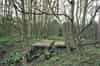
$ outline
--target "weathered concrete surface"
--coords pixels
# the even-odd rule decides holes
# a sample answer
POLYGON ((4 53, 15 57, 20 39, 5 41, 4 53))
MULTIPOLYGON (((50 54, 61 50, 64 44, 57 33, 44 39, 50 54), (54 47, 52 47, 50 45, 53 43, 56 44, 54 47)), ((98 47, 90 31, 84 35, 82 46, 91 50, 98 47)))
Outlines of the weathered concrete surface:
MULTIPOLYGON (((32 46, 45 47, 49 47, 50 45, 53 41, 54 40, 42 40, 33 44, 32 45, 32 46)), ((64 43, 64 41, 55 41, 54 46, 65 46, 64 43)))

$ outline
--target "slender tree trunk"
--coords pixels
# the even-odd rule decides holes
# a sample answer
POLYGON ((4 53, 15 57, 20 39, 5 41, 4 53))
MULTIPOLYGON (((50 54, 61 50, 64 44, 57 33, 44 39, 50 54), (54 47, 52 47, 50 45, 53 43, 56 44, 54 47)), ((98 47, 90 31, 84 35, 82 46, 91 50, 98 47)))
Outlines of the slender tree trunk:
MULTIPOLYGON (((29 22, 27 22, 27 36, 28 44, 29 44, 33 43, 31 42, 32 40, 32 31, 31 33, 32 25, 32 14, 27 15, 29 16, 28 20, 29 18, 29 22)), ((28 10, 31 14, 32 12, 32 0, 28 0, 28 10)))
MULTIPOLYGON (((22 47, 25 48, 25 46, 27 43, 27 24, 25 16, 27 16, 24 14, 26 13, 22 13, 22 21, 23 25, 22 23, 23 28, 22 26, 23 32, 22 31, 23 39, 23 43, 22 47)), ((25 11, 25 4, 24 0, 20 0, 22 1, 22 11, 24 12, 25 11)))
POLYGON ((70 47, 71 41, 70 40, 71 36, 70 38, 71 33, 70 35, 71 23, 69 22, 65 23, 63 23, 63 30, 64 40, 66 47, 68 55, 69 54, 71 54, 70 47))

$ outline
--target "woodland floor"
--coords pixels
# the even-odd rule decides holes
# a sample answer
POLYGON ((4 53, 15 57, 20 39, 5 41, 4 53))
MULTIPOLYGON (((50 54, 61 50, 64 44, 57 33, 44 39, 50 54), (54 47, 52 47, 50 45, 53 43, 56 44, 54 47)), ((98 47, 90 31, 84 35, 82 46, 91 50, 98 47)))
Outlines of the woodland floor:
MULTIPOLYGON (((72 66, 78 66, 79 64, 80 63, 87 64, 87 66, 91 66, 92 63, 92 65, 96 63, 100 64, 100 49, 99 48, 95 48, 92 46, 93 47, 88 48, 90 47, 84 48, 82 48, 84 53, 84 56, 82 56, 80 55, 75 52, 71 55, 67 55, 66 57, 66 53, 63 53, 55 55, 48 60, 40 61, 37 60, 35 63, 34 61, 31 63, 27 63, 28 66, 68 66, 66 65, 70 66, 71 64, 75 64, 72 66)), ((10 53, 14 52, 18 51, 16 52, 21 52, 23 54, 27 53, 30 49, 31 47, 31 45, 27 46, 23 48, 19 46, 17 45, 19 44, 16 44, 14 45, 5 49, 7 49, 5 56, 4 54, 2 59, 6 58, 10 53)), ((49 44, 53 41, 51 40, 40 40, 42 41, 37 41, 32 44, 35 44, 48 45, 49 44)), ((62 41, 56 41, 56 45, 57 44, 63 45, 65 43, 62 41)))

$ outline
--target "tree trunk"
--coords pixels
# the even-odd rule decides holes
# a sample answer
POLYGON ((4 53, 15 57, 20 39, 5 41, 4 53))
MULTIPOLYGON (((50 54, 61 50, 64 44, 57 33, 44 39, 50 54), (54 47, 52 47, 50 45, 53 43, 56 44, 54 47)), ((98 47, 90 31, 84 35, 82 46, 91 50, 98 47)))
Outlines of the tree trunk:
POLYGON ((71 45, 73 45, 72 37, 71 33, 71 29, 70 31, 71 27, 71 23, 69 22, 65 23, 63 23, 63 29, 64 41, 67 49, 67 53, 70 54, 72 52, 70 51, 71 45))

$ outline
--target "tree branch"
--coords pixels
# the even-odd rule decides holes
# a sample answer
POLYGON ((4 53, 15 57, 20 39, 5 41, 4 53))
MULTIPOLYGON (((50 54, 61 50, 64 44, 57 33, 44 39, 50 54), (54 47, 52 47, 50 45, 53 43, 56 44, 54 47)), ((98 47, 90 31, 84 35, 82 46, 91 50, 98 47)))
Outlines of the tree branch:
POLYGON ((82 29, 81 30, 78 35, 79 36, 83 31, 84 33, 85 29, 92 25, 92 24, 97 12, 99 11, 100 7, 100 6, 98 7, 97 7, 94 14, 91 18, 89 24, 88 24, 82 29))

